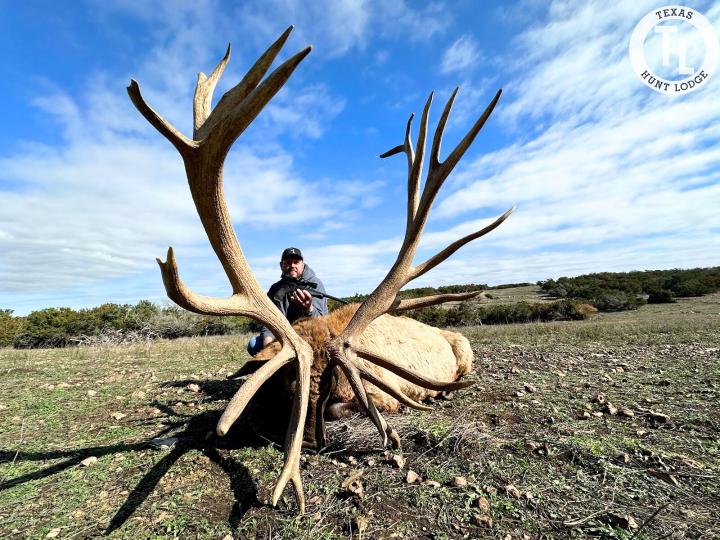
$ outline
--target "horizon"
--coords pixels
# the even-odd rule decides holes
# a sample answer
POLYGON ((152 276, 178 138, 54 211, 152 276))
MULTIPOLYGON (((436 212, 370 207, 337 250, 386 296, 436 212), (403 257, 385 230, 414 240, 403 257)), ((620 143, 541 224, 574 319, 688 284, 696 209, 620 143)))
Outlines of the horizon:
MULTIPOLYGON (((436 91, 429 126, 432 130, 453 87, 461 86, 445 134, 443 157, 458 143, 500 87, 504 90, 497 107, 438 195, 415 259, 420 262, 454 240, 488 224, 512 205, 518 208, 497 230, 469 244, 406 288, 435 287, 463 283, 498 285, 599 273, 720 267, 720 108, 717 72, 694 92, 670 98, 647 87, 633 71, 627 49, 634 26, 659 3, 626 1, 616 4, 521 1, 481 10, 470 0, 389 4, 377 1, 318 2, 310 6, 294 0, 242 3, 205 1, 160 3, 148 11, 142 2, 120 0, 101 3, 83 2, 65 10, 43 1, 0 7, 0 43, 4 52, 6 97, 1 106, 6 128, 0 136, 0 307, 20 316, 49 307, 91 308, 103 304, 168 303, 155 257, 164 259, 168 246, 173 246, 182 279, 192 291, 209 296, 229 296, 231 289, 195 212, 179 154, 135 109, 124 91, 131 78, 137 80, 149 105, 187 135, 192 132, 192 97, 198 72, 210 73, 232 42, 232 56, 212 103, 236 83, 262 52, 291 24, 295 28, 273 67, 311 43, 314 49, 234 145, 224 166, 226 197, 240 245, 264 289, 278 279, 280 252, 297 245, 330 294, 343 297, 369 293, 390 269, 404 233, 407 170, 402 155, 380 160, 378 155, 401 143, 409 114, 419 114, 430 91, 436 91)), ((720 3, 689 2, 720 34, 720 3)), ((701 51, 690 47, 687 63, 697 63, 701 51)), ((693 26, 677 24, 693 45, 693 26)), ((650 52, 659 50, 659 38, 645 43, 650 52)))

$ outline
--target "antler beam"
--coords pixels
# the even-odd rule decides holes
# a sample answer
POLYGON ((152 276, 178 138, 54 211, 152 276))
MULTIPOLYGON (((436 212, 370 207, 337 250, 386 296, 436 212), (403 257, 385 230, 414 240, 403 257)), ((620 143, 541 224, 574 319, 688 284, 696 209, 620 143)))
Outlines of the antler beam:
POLYGON ((189 187, 202 224, 231 284, 233 293, 230 298, 213 298, 193 293, 181 280, 172 248, 168 250, 167 261, 158 261, 168 296, 179 305, 194 312, 215 315, 246 315, 262 323, 276 336, 282 345, 280 352, 244 384, 231 401, 217 426, 217 434, 224 435, 242 412, 252 396, 263 382, 284 365, 296 362, 299 385, 295 394, 285 448, 284 466, 273 493, 273 504, 277 503, 287 483, 292 481, 300 511, 304 511, 304 499, 299 470, 299 459, 308 400, 312 351, 309 345, 298 336, 286 319, 268 298, 250 268, 238 242, 226 204, 222 186, 224 160, 232 144, 287 81, 295 69, 311 50, 308 46, 284 62, 263 80, 265 75, 291 32, 291 26, 260 57, 239 83, 221 98, 215 108, 211 108, 214 89, 230 58, 231 46, 209 77, 201 72, 198 76, 193 105, 193 139, 187 138, 145 102, 137 82, 132 80, 127 90, 132 101, 141 114, 167 139, 176 147, 184 161, 189 187))
MULTIPOLYGON (((343 332, 331 342, 328 348, 332 362, 342 369, 356 394, 360 403, 377 428, 385 445, 389 436, 394 443, 400 445, 397 435, 378 412, 365 393, 361 380, 371 380, 361 361, 367 361, 393 372, 409 381, 429 389, 449 390, 465 386, 469 383, 447 383, 429 380, 416 373, 400 368, 389 360, 363 350, 359 344, 359 339, 365 330, 375 319, 392 310, 399 311, 441 303, 450 299, 447 295, 401 301, 396 297, 404 285, 435 267, 467 243, 488 233, 500 225, 513 212, 512 207, 489 225, 452 243, 425 261, 416 266, 412 264, 430 209, 442 185, 474 140, 494 109, 501 94, 500 89, 472 127, 444 161, 440 161, 440 150, 443 133, 454 101, 459 88, 455 88, 446 104, 433 137, 428 171, 422 194, 418 196, 426 143, 428 118, 433 94, 428 97, 422 113, 416 148, 413 148, 410 132, 414 115, 410 116, 406 127, 404 143, 379 156, 385 158, 402 152, 406 154, 408 165, 408 190, 406 230, 402 246, 394 264, 384 279, 359 308, 343 332)), ((391 388, 382 388, 404 403, 409 405, 407 397, 400 395, 391 388)), ((452 299, 469 298, 480 293, 468 293, 452 299)))

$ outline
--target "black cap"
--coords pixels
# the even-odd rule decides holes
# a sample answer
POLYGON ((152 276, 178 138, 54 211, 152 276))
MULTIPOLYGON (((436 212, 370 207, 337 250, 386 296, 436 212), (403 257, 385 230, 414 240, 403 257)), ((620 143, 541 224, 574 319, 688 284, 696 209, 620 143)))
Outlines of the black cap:
POLYGON ((290 258, 297 258, 303 260, 302 252, 297 248, 293 247, 289 247, 284 250, 281 257, 281 261, 290 258))

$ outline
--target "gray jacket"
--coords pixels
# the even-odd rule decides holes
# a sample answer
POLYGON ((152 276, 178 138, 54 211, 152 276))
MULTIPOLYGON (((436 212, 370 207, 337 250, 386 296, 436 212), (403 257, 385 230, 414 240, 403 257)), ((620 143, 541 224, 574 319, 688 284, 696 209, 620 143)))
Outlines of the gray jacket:
MULTIPOLYGON (((292 324, 299 319, 307 316, 302 308, 290 300, 289 295, 286 295, 281 298, 275 298, 276 294, 282 285, 282 281, 278 281, 271 286, 268 292, 268 296, 288 320, 292 324)), ((325 293, 324 285, 309 266, 306 264, 301 278, 305 280, 317 284, 315 291, 325 293)), ((313 297, 312 302, 313 308, 312 317, 316 317, 328 314, 327 299, 321 298, 313 297)), ((273 335, 267 328, 263 328, 260 334, 261 339, 273 335)))

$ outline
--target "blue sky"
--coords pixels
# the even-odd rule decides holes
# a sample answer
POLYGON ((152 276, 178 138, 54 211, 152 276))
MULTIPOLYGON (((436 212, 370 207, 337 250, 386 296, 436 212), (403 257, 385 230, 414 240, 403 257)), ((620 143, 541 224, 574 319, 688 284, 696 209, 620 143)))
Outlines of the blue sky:
MULTIPOLYGON (((515 205, 517 211, 499 229, 469 245, 409 286, 530 281, 581 273, 720 265, 720 78, 716 73, 701 90, 673 98, 647 88, 632 71, 627 48, 634 25, 660 2, 488 2, 278 1, 249 2, 108 0, 58 4, 49 2, 0 3, 0 47, 3 69, 0 146, 0 307, 21 314, 50 306, 91 307, 106 302, 133 303, 141 299, 166 302, 156 258, 173 245, 183 279, 197 293, 225 297, 231 290, 194 211, 179 154, 135 110, 124 91, 131 78, 138 80, 148 103, 187 135, 191 134, 192 96, 198 71, 210 73, 231 41, 232 58, 214 96, 219 99, 288 25, 296 26, 279 60, 313 44, 313 51, 232 149, 225 167, 226 196, 241 245, 260 282, 267 287, 279 276, 278 257, 286 246, 299 246, 332 295, 370 292, 392 264, 404 232, 407 170, 403 155, 380 161, 377 155, 401 143, 409 113, 419 114, 430 90, 437 92, 430 119, 432 129, 452 88, 461 86, 444 139, 444 155, 454 147, 500 87, 504 92, 497 109, 439 194, 417 256, 419 262, 515 205)), ((720 29, 720 3, 686 2, 693 7, 720 29)), ((689 62, 697 61, 698 50, 690 50, 689 62)), ((692 38, 692 25, 681 28, 692 38)))

